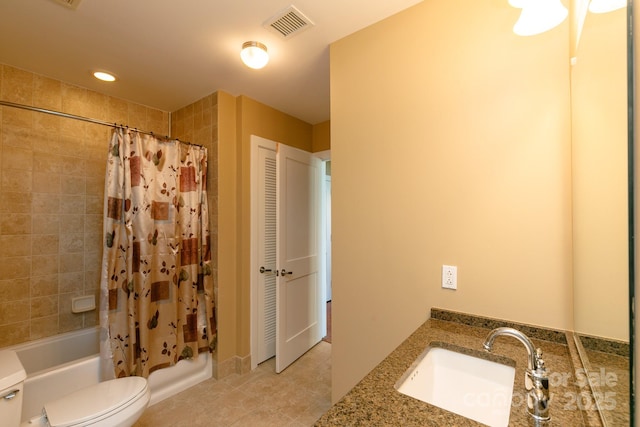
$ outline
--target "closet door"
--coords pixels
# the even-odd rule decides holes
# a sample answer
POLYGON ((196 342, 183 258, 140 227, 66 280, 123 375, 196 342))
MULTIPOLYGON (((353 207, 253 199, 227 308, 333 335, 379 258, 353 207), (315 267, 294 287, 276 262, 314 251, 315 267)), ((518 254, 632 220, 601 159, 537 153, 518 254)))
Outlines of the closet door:
POLYGON ((257 334, 256 365, 276 355, 276 213, 276 144, 263 139, 257 148, 256 183, 257 214, 256 219, 256 251, 258 270, 256 292, 256 298, 257 334))

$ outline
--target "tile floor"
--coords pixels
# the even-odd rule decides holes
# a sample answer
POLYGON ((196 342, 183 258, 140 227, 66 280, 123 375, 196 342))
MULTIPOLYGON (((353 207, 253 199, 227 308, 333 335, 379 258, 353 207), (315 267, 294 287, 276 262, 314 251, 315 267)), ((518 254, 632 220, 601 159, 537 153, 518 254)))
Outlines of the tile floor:
POLYGON ((220 380, 210 379, 148 408, 133 427, 194 426, 252 426, 296 427, 311 426, 331 405, 331 344, 322 341, 280 374, 275 374, 275 359, 271 359, 259 365, 257 369, 245 375, 232 375, 220 380))

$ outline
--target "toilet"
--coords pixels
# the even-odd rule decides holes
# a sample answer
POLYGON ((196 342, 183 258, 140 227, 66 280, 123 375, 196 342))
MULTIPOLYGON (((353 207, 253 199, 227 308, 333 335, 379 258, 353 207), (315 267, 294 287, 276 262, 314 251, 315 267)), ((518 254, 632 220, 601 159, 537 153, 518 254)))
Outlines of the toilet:
POLYGON ((5 427, 32 426, 63 427, 80 427, 84 426, 101 427, 131 427, 145 410, 150 400, 150 392, 147 380, 141 377, 127 377, 102 382, 76 391, 49 402, 45 403, 42 416, 24 423, 20 424, 23 394, 23 384, 26 377, 26 373, 14 351, 0 351, 0 417, 5 427))

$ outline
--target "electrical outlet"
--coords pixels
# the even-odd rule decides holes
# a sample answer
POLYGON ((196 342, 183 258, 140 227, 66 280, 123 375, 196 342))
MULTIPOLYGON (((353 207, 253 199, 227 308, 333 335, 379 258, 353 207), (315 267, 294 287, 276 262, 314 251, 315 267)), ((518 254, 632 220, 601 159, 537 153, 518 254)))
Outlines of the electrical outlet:
POLYGON ((442 268, 442 288, 453 289, 457 289, 457 266, 443 265, 442 268))

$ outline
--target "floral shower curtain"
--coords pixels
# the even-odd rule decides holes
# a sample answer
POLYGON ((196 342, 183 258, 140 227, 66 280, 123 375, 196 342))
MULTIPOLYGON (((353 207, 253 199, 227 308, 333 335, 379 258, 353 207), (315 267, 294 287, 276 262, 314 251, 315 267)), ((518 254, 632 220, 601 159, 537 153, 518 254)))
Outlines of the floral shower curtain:
POLYGON ((116 128, 110 141, 105 182, 104 237, 100 306, 102 373, 103 379, 133 375, 147 377, 155 370, 170 366, 182 359, 197 357, 199 352, 214 350, 216 342, 216 326, 206 186, 207 166, 207 148, 174 141, 168 141, 127 129, 116 128))

